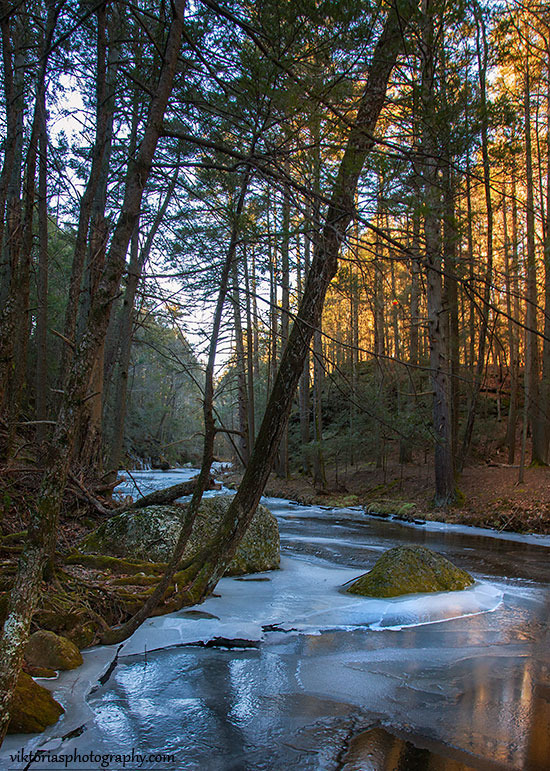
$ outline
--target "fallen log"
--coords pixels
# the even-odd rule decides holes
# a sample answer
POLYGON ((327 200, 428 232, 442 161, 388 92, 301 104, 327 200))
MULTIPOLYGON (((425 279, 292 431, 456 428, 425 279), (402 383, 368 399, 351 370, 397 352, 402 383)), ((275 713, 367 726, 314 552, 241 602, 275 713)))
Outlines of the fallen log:
MULTIPOLYGON (((148 494, 137 500, 129 506, 120 507, 126 510, 133 510, 143 508, 152 505, 167 505, 181 497, 192 494, 198 477, 195 477, 189 480, 148 494)), ((207 489, 220 489, 221 485, 215 481, 211 476, 209 482, 207 489)))

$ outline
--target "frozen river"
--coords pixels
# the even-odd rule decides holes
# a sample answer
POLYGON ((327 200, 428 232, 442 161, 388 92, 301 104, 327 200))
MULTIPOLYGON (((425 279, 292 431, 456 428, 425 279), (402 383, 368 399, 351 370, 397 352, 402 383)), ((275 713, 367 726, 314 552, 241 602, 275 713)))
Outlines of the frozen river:
MULTIPOLYGON (((40 749, 51 754, 19 762, 9 756, 22 747, 22 737, 9 737, 1 751, 0 766, 13 769, 108 768, 190 769, 220 771, 288 769, 343 769, 350 771, 513 769, 532 771, 550 769, 550 654, 548 624, 550 605, 550 538, 507 536, 443 525, 410 525, 367 517, 359 509, 326 510, 274 499, 263 500, 279 519, 282 551, 281 571, 220 581, 215 595, 199 606, 146 622, 121 648, 97 648, 84 653, 85 665, 49 686, 68 709, 61 721, 46 734, 26 741, 27 751, 40 749), (342 594, 340 585, 370 568, 382 551, 398 543, 424 543, 473 573, 477 585, 465 592, 381 601, 342 594), (56 764, 53 757, 62 753, 72 758, 56 764), (119 753, 127 756, 124 760, 104 757, 119 753)), ((191 471, 134 473, 142 492, 184 480, 191 471)))

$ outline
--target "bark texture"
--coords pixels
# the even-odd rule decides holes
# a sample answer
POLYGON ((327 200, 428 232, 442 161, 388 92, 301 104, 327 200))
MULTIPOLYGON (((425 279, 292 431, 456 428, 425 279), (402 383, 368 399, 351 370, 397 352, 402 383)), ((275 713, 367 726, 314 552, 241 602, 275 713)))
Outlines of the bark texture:
POLYGON ((189 587, 189 596, 204 597, 212 590, 230 562, 254 514, 274 461, 280 440, 288 419, 294 396, 309 348, 314 329, 319 328, 326 291, 337 270, 340 247, 353 216, 355 192, 364 163, 375 141, 373 135, 379 115, 385 102, 387 86, 392 69, 404 45, 403 31, 414 11, 414 3, 408 2, 391 7, 373 54, 366 85, 361 98, 355 123, 350 130, 345 150, 329 203, 321 235, 316 246, 297 316, 282 354, 277 374, 250 460, 236 495, 231 504, 206 562, 196 566, 196 575, 189 587))
POLYGON ((9 708, 22 662, 24 647, 29 634, 30 623, 39 595, 43 569, 55 548, 59 510, 68 475, 78 428, 94 364, 106 333, 112 303, 117 291, 124 268, 127 248, 140 208, 142 196, 157 145, 176 70, 183 31, 184 0, 175 0, 173 7, 173 19, 168 34, 163 63, 154 97, 151 101, 144 136, 136 158, 130 163, 126 179, 124 200, 108 252, 104 271, 91 307, 87 327, 77 348, 65 386, 55 431, 47 459, 37 506, 32 510, 28 530, 28 540, 19 562, 0 645, 0 742, 3 741, 9 720, 9 708))

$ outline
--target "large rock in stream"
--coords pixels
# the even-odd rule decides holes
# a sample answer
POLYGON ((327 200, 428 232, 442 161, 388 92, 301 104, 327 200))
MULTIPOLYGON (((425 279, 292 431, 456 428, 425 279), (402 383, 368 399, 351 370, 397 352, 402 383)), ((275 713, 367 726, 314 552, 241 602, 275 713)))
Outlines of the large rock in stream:
MULTIPOLYGON (((156 505, 137 510, 123 512, 107 520, 82 541, 79 548, 84 553, 105 555, 127 559, 151 562, 167 562, 170 558, 178 538, 183 514, 181 505, 156 505)), ((255 513, 252 522, 227 570, 225 575, 239 575, 276 569, 279 565, 279 533, 276 518, 265 506, 259 505, 255 513)), ((212 539, 230 504, 232 497, 223 495, 204 499, 201 504, 183 557, 184 561, 193 556, 212 539)))
POLYGON ((457 567, 443 556, 423 546, 399 546, 388 550, 380 557, 371 570, 346 587, 346 592, 373 597, 394 597, 407 594, 462 590, 474 584, 474 579, 465 571, 457 567))

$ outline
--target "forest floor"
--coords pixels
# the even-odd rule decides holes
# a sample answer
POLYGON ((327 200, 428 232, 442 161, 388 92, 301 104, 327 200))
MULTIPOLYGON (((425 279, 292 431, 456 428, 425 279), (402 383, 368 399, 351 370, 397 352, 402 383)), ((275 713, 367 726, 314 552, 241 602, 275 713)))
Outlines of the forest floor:
MULTIPOLYGON (((519 467, 493 464, 472 465, 464 469, 459 481, 460 501, 446 510, 434 508, 432 501, 434 488, 433 469, 430 463, 404 465, 388 462, 384 468, 376 468, 374 463, 363 463, 336 474, 334 468, 327 467, 327 489, 323 491, 313 485, 312 479, 297 474, 286 480, 272 473, 266 487, 265 495, 288 498, 302 503, 335 507, 364 505, 371 513, 396 514, 406 519, 418 518, 492 528, 503 531, 528 532, 550 534, 550 467, 525 468, 523 484, 518 483, 519 467)), ((241 474, 231 473, 224 480, 226 485, 236 486, 241 474)))

